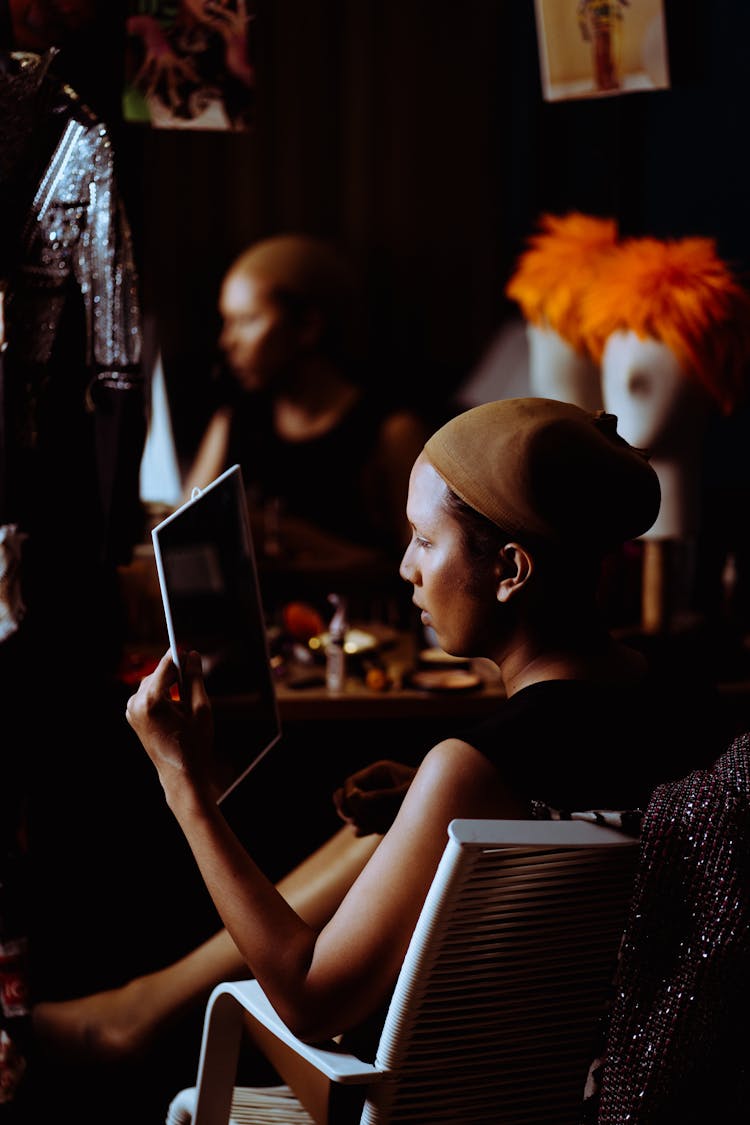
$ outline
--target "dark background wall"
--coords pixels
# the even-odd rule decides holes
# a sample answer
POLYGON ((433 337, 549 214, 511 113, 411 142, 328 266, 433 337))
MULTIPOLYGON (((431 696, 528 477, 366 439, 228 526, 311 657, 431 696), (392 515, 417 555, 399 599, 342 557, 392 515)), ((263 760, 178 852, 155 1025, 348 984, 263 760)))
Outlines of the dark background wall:
MULTIPOLYGON (((207 391, 217 327, 215 305, 220 278, 230 261, 249 241, 287 228, 330 236, 350 251, 363 276, 369 314, 365 334, 373 377, 427 405, 452 394, 514 309, 503 298, 504 283, 540 212, 575 209, 617 217, 624 233, 715 236, 722 253, 744 271, 750 269, 750 227, 747 216, 750 7, 746 0, 665 0, 673 86, 670 90, 575 102, 545 104, 541 97, 533 0, 254 0, 253 53, 258 70, 255 131, 246 135, 153 130, 121 121, 125 6, 122 0, 92 0, 94 23, 62 43, 57 68, 109 125, 113 136, 120 184, 135 233, 145 309, 163 350, 179 450, 189 457, 206 419, 207 391)), ((77 729, 76 754, 58 756, 34 796, 43 870, 37 882, 37 960, 67 995, 108 986, 184 951, 218 924, 180 833, 147 773, 152 767, 123 734, 101 740, 111 718, 108 696, 77 729), (102 799, 102 746, 106 753, 105 797, 116 786, 116 801, 102 799), (102 856, 108 856, 108 878, 101 882, 102 856)), ((299 753, 294 777, 313 809, 330 794, 334 781, 371 755, 371 740, 337 726, 337 749, 321 771, 319 756, 299 753)), ((172 1055, 160 1055, 157 1080, 169 1096, 194 1074, 198 1013, 172 1055)), ((246 824, 263 836, 260 857, 278 861, 274 834, 266 832, 269 803, 253 816, 252 792, 259 805, 270 790, 261 780, 248 797, 246 824)), ((100 1068, 75 1100, 80 1121, 82 1096, 100 1116, 101 1092, 111 1098, 111 1072, 100 1068)), ((401 731, 405 746, 426 747, 432 732, 401 731)), ((141 1091, 136 1073, 121 1098, 126 1111, 141 1091)), ((299 823, 292 843, 302 851, 307 838, 299 823)), ((287 758, 267 758, 267 768, 286 769, 287 758)), ((731 511, 747 512, 747 491, 731 511)), ((162 1096, 150 1100, 163 1121, 162 1096)))
POLYGON ((540 212, 574 209, 618 217, 623 232, 673 236, 703 234, 717 238, 720 252, 744 271, 750 264, 750 226, 746 220, 749 5, 743 0, 665 0, 672 89, 550 104, 541 99, 534 0, 256 0, 251 47, 258 74, 255 129, 248 134, 156 130, 121 122, 120 113, 125 4, 99 3, 96 25, 67 44, 59 60, 71 82, 113 128, 120 178, 136 236, 146 312, 155 319, 166 368, 178 448, 189 455, 205 421, 206 391, 217 328, 215 306, 220 277, 232 258, 251 240, 282 230, 303 230, 332 237, 349 251, 362 274, 367 310, 365 341, 374 379, 423 401, 452 394, 511 311, 502 291, 517 254, 540 212))

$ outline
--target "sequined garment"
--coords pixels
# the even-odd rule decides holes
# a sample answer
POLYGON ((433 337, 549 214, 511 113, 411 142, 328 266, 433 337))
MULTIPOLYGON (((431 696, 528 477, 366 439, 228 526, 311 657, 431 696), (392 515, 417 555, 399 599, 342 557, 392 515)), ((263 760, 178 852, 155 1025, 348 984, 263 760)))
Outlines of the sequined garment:
POLYGON ((69 283, 72 277, 83 297, 86 320, 86 361, 98 381, 121 390, 136 386, 141 342, 137 281, 128 222, 115 185, 112 146, 108 131, 67 89, 70 100, 70 116, 34 196, 22 235, 22 259, 16 287, 10 294, 9 317, 21 361, 30 364, 46 364, 50 359, 69 283))
POLYGON ((107 129, 49 69, 50 57, 0 52, 0 285, 4 292, 4 349, 0 355, 0 600, 0 681, 2 685, 3 753, 0 765, 0 1121, 24 1121, 24 1082, 33 1053, 30 1008, 31 915, 29 866, 39 872, 39 854, 27 854, 27 804, 43 790, 48 765, 62 750, 49 718, 62 714, 80 672, 90 686, 89 703, 76 718, 76 735, 66 749, 66 769, 84 770, 86 711, 96 712, 99 672, 106 681, 119 644, 116 563, 127 560, 142 532, 139 493, 139 467, 145 436, 145 403, 139 367, 141 342, 137 282, 128 224, 115 182, 112 146, 107 129), (8 588, 18 573, 23 589, 8 588))
POLYGON ((747 1030, 750 1007, 750 734, 738 736, 710 769, 694 771, 681 780, 657 787, 643 817, 639 868, 621 955, 601 1082, 598 1125, 703 1125, 750 1120, 750 1035, 747 1030))
POLYGON ((140 366, 141 346, 139 287, 129 224, 116 182, 114 155, 109 131, 69 87, 55 77, 46 57, 17 53, 5 58, 0 84, 16 165, 3 164, 3 209, 0 215, 6 292, 6 333, 1 523, 14 523, 29 536, 25 556, 68 535, 74 518, 84 571, 88 560, 125 562, 142 534, 138 473, 145 436, 146 405, 140 366), (33 128, 24 145, 18 140, 32 120, 33 128), (59 510, 69 503, 66 529, 59 510), (22 94, 33 107, 17 103, 22 94), (36 90, 32 76, 41 76, 36 90))

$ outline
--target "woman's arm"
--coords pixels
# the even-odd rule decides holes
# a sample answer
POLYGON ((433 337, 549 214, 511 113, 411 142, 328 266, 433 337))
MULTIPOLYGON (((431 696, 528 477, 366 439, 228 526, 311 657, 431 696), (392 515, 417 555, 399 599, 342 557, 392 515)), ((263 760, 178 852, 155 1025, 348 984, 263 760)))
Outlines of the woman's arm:
POLYGON ((226 462, 228 456, 230 429, 232 413, 230 407, 226 406, 218 409, 211 418, 199 445, 196 455, 183 483, 183 501, 190 499, 194 487, 203 488, 216 478, 227 466, 226 462))
POLYGON ((376 1010, 392 987, 445 844, 448 823, 456 816, 508 816, 524 814, 502 789, 494 769, 478 751, 458 740, 449 740, 428 752, 390 829, 327 925, 320 932, 303 920, 253 862, 225 820, 213 797, 207 766, 211 751, 211 721, 197 655, 191 654, 186 663, 187 704, 176 704, 169 695, 177 675, 167 653, 154 673, 145 679, 128 705, 128 718, 156 767, 170 808, 181 826, 222 920, 254 976, 258 979, 278 1013, 299 1036, 312 1041, 353 1028, 376 1010))

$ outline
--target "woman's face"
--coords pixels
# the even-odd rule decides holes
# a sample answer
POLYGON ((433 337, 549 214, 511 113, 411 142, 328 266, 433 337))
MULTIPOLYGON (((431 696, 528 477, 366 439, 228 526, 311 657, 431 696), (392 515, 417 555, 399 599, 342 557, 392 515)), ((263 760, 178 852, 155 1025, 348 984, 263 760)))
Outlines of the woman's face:
POLYGON ((249 391, 264 389, 277 382, 280 375, 297 355, 299 350, 299 332, 281 305, 274 299, 270 286, 260 278, 240 273, 229 273, 220 290, 219 309, 223 324, 219 337, 219 344, 231 373, 243 389, 249 391))
POLYGON ((496 573, 490 561, 479 562, 468 553, 461 524, 446 506, 447 486, 425 455, 421 454, 415 463, 410 478, 407 507, 407 517, 412 529, 412 537, 401 561, 400 576, 414 587, 413 602, 421 611, 422 625, 432 627, 443 650, 453 655, 470 656, 488 655, 493 639, 492 626, 495 618, 496 598, 496 573))

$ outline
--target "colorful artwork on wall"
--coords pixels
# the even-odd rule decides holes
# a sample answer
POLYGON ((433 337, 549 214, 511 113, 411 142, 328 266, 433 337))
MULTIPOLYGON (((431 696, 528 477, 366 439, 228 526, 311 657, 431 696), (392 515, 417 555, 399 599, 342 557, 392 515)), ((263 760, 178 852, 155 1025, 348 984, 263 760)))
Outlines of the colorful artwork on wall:
POLYGON ((556 0, 535 0, 543 97, 546 101, 611 96, 625 93, 666 88, 670 86, 663 0, 556 0))
POLYGON ((248 131, 253 125, 255 73, 251 58, 253 10, 251 0, 130 0, 126 25, 126 56, 123 113, 125 121, 146 123, 158 128, 248 131))

